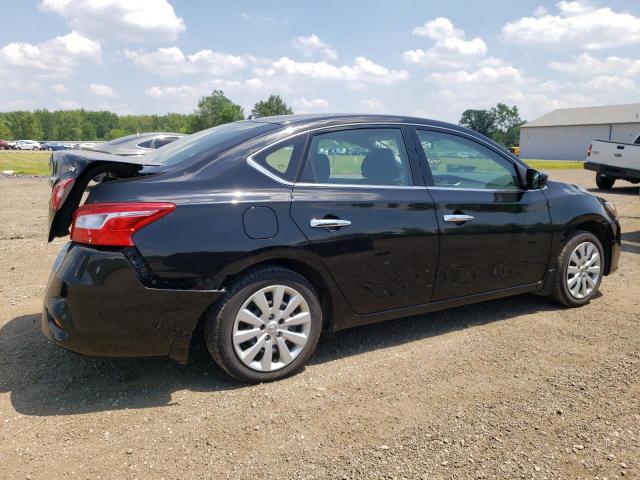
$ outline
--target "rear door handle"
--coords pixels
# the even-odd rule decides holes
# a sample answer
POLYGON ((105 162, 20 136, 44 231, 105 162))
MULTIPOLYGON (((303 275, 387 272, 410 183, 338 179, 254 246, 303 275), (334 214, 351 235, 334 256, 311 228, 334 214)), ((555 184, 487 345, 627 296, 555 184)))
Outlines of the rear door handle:
POLYGON ((310 219, 310 226, 314 228, 325 228, 330 229, 343 227, 351 225, 351 221, 347 220, 337 219, 310 219))
POLYGON ((462 223, 473 220, 474 218, 473 216, 464 214, 452 214, 448 215, 444 215, 443 217, 445 222, 462 223))

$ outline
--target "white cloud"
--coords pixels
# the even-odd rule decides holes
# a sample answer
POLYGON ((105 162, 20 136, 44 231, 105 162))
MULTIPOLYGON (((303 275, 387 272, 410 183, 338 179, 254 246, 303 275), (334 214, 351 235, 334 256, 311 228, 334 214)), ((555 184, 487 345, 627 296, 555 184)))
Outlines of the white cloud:
POLYGON ((188 85, 182 85, 180 86, 156 86, 150 87, 145 90, 145 94, 152 97, 156 98, 177 97, 194 97, 198 95, 198 91, 195 87, 188 85))
POLYGON ((407 63, 429 66, 448 66, 453 67, 465 64, 472 60, 484 57, 487 52, 487 46, 479 36, 467 41, 464 30, 455 27, 449 19, 442 17, 438 17, 413 30, 414 35, 426 37, 435 41, 435 45, 427 50, 417 49, 405 51, 402 56, 407 63))
POLYGON ((103 84, 99 84, 91 83, 88 88, 90 92, 98 96, 105 97, 114 97, 118 96, 114 89, 110 86, 103 84))
POLYGON ((488 109, 500 102, 518 106, 523 119, 531 119, 556 108, 562 108, 602 104, 621 103, 621 101, 634 101, 637 86, 633 79, 610 75, 601 75, 581 81, 557 80, 542 80, 534 76, 529 76, 521 69, 508 65, 496 67, 484 67, 473 70, 460 70, 443 73, 432 73, 425 78, 428 85, 424 98, 416 98, 417 105, 429 105, 429 116, 454 122, 459 120, 461 112, 468 108, 488 109))
POLYGON ((217 75, 229 73, 245 68, 247 64, 247 60, 243 57, 214 51, 208 49, 200 51, 188 56, 189 62, 199 71, 217 75))
POLYGON ((69 75, 75 67, 79 59, 87 58, 99 61, 101 54, 101 48, 100 44, 74 31, 66 35, 55 38, 38 44, 33 44, 22 42, 13 42, 8 44, 0 49, 0 77, 3 72, 8 76, 9 72, 13 76, 20 72, 33 75, 40 75, 54 77, 64 77, 69 75))
POLYGON ((52 88, 55 93, 61 94, 65 93, 69 93, 71 91, 63 84, 59 84, 61 83, 52 85, 52 88))
POLYGON ((603 59, 597 58, 587 53, 574 56, 569 61, 554 61, 548 65, 555 70, 577 77, 593 77, 594 74, 603 75, 613 75, 617 77, 631 77, 640 76, 640 60, 629 58, 623 58, 615 56, 610 56, 603 59))
POLYGON ((259 90, 263 88, 264 86, 264 82, 259 78, 252 78, 247 80, 243 83, 250 89, 255 90, 259 90))
POLYGON ((323 42, 317 35, 313 34, 309 36, 299 36, 291 40, 292 48, 302 51, 304 56, 308 58, 313 58, 317 56, 326 60, 336 60, 338 56, 337 52, 328 44, 323 42))
POLYGON ((384 112, 385 106, 383 102, 379 99, 375 97, 370 98, 361 101, 361 105, 363 109, 367 112, 371 112, 376 113, 384 112))
POLYGON ((266 60, 262 62, 263 66, 253 69, 257 76, 273 77, 279 75, 290 77, 310 78, 317 80, 330 80, 354 82, 389 84, 396 83, 407 79, 410 75, 404 70, 392 70, 371 61, 361 56, 356 58, 354 64, 337 66, 324 61, 316 62, 301 62, 285 57, 275 60, 266 60))
POLYGON ((159 48, 154 51, 148 52, 144 50, 124 50, 124 56, 132 61, 138 66, 155 74, 167 76, 177 76, 182 74, 205 73, 216 75, 222 75, 235 72, 246 67, 248 63, 247 58, 215 51, 208 49, 199 51, 190 55, 185 55, 177 46, 167 48, 159 48))
POLYGON ((546 15, 548 12, 547 8, 543 6, 538 6, 534 11, 534 13, 533 13, 535 17, 538 17, 546 15))
POLYGON ((326 110, 329 106, 328 101, 322 98, 314 98, 309 100, 304 97, 301 97, 293 103, 296 113, 309 113, 316 112, 319 110, 326 110))
POLYGON ((584 0, 576 1, 560 1, 556 5, 558 11, 556 15, 546 14, 535 17, 524 17, 506 24, 502 28, 502 37, 505 42, 521 45, 554 44, 564 47, 584 48, 591 50, 640 43, 640 17, 627 13, 614 12, 610 7, 597 8, 591 2, 584 0))
POLYGON ((601 75, 593 78, 587 83, 587 86, 592 89, 598 90, 611 89, 619 90, 620 89, 624 89, 631 90, 636 88, 635 82, 633 80, 626 78, 622 78, 615 76, 605 75, 601 75))
POLYGON ((176 39, 178 34, 185 29, 184 21, 176 15, 172 5, 166 0, 156 0, 152 1, 144 0, 42 0, 39 7, 42 11, 55 13, 63 17, 74 30, 91 36, 109 40, 115 39, 123 41, 143 42, 150 41, 172 41, 176 39))
POLYGON ((172 47, 168 48, 159 48, 151 53, 144 50, 135 50, 124 49, 124 56, 138 66, 146 70, 159 75, 174 76, 184 73, 192 73, 195 71, 188 61, 186 57, 178 47, 172 47))
POLYGON ((257 82, 251 81, 257 79, 252 79, 242 82, 243 81, 220 79, 212 79, 214 80, 205 81, 190 85, 188 84, 176 85, 154 86, 148 87, 145 91, 146 95, 154 98, 163 99, 165 98, 192 99, 210 94, 215 89, 222 89, 226 92, 227 90, 234 91, 243 90, 247 88, 256 87, 257 82))

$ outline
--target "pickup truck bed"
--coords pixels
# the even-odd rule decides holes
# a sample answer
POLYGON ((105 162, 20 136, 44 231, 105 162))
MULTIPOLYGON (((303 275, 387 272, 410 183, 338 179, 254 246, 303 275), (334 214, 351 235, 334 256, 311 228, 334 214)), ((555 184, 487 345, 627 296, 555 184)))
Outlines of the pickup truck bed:
POLYGON ((626 143, 604 140, 595 140, 589 145, 586 160, 584 164, 584 169, 596 171, 596 182, 599 188, 604 189, 611 189, 616 179, 621 179, 636 183, 640 182, 640 134, 633 143, 626 143))

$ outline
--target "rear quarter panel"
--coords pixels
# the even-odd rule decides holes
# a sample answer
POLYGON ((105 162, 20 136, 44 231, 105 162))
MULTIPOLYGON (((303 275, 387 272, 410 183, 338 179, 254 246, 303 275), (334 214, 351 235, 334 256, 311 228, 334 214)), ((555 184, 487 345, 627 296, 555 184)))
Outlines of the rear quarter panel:
POLYGON ((307 242, 290 217, 291 187, 277 183, 241 162, 227 163, 219 169, 205 174, 200 172, 132 179, 99 185, 92 193, 88 201, 93 202, 137 201, 142 202, 165 201, 176 203, 176 211, 142 229, 134 235, 134 242, 150 268, 157 276, 169 279, 199 279, 198 284, 207 289, 220 288, 225 277, 244 265, 249 265, 285 249, 296 250, 307 242), (268 228, 274 235, 267 238, 250 238, 243 217, 253 207, 268 206, 275 218, 276 228, 268 228))

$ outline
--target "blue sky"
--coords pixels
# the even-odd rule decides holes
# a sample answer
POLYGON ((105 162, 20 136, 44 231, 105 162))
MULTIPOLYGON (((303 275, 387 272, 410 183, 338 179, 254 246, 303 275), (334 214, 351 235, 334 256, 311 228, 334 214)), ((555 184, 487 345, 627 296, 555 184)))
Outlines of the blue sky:
POLYGON ((499 1, 282 1, 108 0, 64 0, 0 1, 0 110, 47 108, 109 109, 121 113, 191 112, 201 96, 219 88, 248 111, 256 101, 278 92, 298 112, 371 112, 409 114, 456 122, 465 108, 488 108, 498 102, 518 105, 524 119, 532 119, 554 108, 638 101, 640 25, 640 4, 637 0, 499 1))

